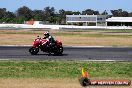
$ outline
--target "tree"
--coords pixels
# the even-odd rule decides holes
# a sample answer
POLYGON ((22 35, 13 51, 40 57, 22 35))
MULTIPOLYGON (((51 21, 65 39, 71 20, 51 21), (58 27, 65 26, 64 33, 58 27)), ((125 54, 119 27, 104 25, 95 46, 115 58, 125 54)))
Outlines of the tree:
POLYGON ((119 9, 117 10, 111 10, 112 15, 115 17, 128 17, 128 12, 126 11, 121 10, 123 9, 119 9))
POLYGON ((64 24, 66 17, 66 13, 64 9, 60 9, 62 10, 59 10, 59 19, 58 20, 60 24, 64 24))
POLYGON ((16 16, 13 12, 7 11, 5 14, 5 18, 15 18, 16 16))
POLYGON ((123 17, 128 17, 129 13, 127 11, 123 11, 122 14, 123 17))
POLYGON ((0 19, 5 17, 6 13, 6 8, 0 8, 0 19))
POLYGON ((21 16, 25 17, 28 21, 29 20, 33 18, 33 15, 32 10, 25 6, 18 8, 17 13, 18 18, 20 16, 21 16))
POLYGON ((23 16, 18 16, 16 19, 16 23, 22 23, 27 19, 23 16))
POLYGON ((44 12, 43 16, 43 20, 48 21, 52 20, 51 19, 51 16, 55 16, 55 11, 54 7, 48 7, 50 6, 46 7, 45 7, 43 12, 44 12))
POLYGON ((86 15, 93 15, 94 13, 94 11, 90 9, 86 9, 85 11, 82 11, 82 14, 84 15, 88 14, 86 15))
POLYGON ((78 15, 82 13, 78 11, 74 11, 75 12, 71 12, 73 13, 71 14, 78 15))
POLYGON ((94 11, 93 14, 95 15, 99 15, 100 14, 99 11, 94 11))
POLYGON ((102 15, 108 15, 108 12, 106 10, 102 13, 100 14, 102 15))
POLYGON ((43 19, 43 11, 41 10, 34 10, 33 13, 33 19, 35 20, 42 21, 43 19))
POLYGON ((81 12, 83 13, 81 14, 86 15, 86 14, 89 15, 99 15, 100 14, 99 11, 95 11, 90 9, 87 9, 81 12))
POLYGON ((71 11, 65 11, 65 15, 73 15, 73 12, 71 11))
POLYGON ((116 10, 111 10, 112 15, 115 17, 119 16, 118 15, 118 11, 116 10))
POLYGON ((131 12, 127 15, 130 17, 132 17, 132 12, 131 12))
POLYGON ((55 14, 55 10, 54 7, 48 7, 50 6, 44 8, 44 13, 48 16, 53 16, 55 14))
POLYGON ((59 15, 60 19, 59 23, 61 24, 65 24, 66 19, 66 15, 74 15, 72 14, 76 15, 81 13, 79 12, 66 11, 64 9, 60 9, 62 10, 59 10, 59 15))

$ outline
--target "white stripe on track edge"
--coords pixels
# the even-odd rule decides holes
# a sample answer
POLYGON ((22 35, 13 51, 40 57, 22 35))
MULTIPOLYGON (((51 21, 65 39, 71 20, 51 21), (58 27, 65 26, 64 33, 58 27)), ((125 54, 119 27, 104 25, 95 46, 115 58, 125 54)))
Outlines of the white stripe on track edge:
POLYGON ((127 62, 129 61, 121 60, 76 60, 79 61, 90 61, 93 62, 91 61, 96 62, 127 62))
MULTIPOLYGON (((130 48, 130 46, 115 46, 117 47, 113 46, 62 46, 65 47, 80 48, 130 48)), ((22 47, 26 47, 27 46, 28 47, 33 45, 0 45, 1 48, 3 46, 4 47, 8 46, 6 47, 15 47, 13 46, 20 47, 18 46, 22 47)))

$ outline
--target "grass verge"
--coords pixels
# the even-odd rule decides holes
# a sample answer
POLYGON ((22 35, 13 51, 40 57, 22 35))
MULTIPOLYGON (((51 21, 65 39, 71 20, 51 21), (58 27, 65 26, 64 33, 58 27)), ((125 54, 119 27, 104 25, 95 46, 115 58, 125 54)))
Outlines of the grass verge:
MULTIPOLYGON (((88 72, 91 79, 127 79, 132 80, 132 62, 98 62, 80 61, 1 61, 0 64, 0 88, 82 88, 79 83, 77 78, 81 76, 81 68, 84 67, 88 72)), ((98 86, 98 88, 131 88, 132 86, 98 86)), ((88 88, 95 88, 95 86, 92 86, 88 88)))
POLYGON ((42 62, 36 61, 1 61, 0 64, 0 78, 76 78, 81 75, 81 68, 83 67, 87 70, 88 70, 90 78, 91 77, 98 78, 98 77, 105 78, 128 78, 132 77, 132 62, 95 62, 79 61, 40 61, 42 62))

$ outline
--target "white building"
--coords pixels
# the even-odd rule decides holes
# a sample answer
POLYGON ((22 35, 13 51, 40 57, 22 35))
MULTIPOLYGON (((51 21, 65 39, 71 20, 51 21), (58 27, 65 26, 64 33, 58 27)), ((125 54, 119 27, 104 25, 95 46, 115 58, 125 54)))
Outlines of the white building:
POLYGON ((79 24, 87 26, 106 26, 106 19, 107 15, 66 15, 66 24, 77 24, 78 25, 79 24))
POLYGON ((107 26, 132 26, 132 17, 113 17, 106 19, 106 22, 107 26))
POLYGON ((80 24, 84 26, 132 26, 132 17, 113 17, 106 19, 107 15, 66 15, 66 24, 71 24, 80 25, 80 24))

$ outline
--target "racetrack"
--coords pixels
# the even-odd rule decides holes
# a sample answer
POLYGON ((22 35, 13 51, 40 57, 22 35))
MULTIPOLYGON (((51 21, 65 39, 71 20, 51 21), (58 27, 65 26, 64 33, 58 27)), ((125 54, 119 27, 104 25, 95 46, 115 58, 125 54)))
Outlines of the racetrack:
POLYGON ((57 59, 62 60, 108 60, 125 61, 132 61, 132 47, 120 48, 104 47, 64 47, 64 51, 62 56, 53 56, 55 55, 48 56, 48 54, 41 52, 38 53, 38 55, 31 55, 28 51, 30 47, 28 46, 0 46, 0 59, 3 60, 59 60, 57 59))

